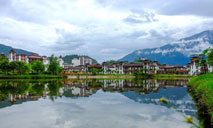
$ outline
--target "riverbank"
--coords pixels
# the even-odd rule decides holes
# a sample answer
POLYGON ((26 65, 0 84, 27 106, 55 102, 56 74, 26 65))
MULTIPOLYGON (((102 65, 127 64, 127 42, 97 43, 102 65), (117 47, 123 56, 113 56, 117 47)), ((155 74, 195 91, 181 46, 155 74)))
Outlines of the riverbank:
POLYGON ((188 84, 189 86, 189 91, 192 96, 197 103, 198 108, 208 119, 210 124, 213 125, 213 75, 212 73, 210 74, 206 74, 198 76, 193 76, 195 77, 191 78, 188 84))
POLYGON ((66 78, 71 79, 132 79, 137 78, 135 76, 131 75, 97 75, 91 76, 87 75, 89 76, 83 75, 84 76, 78 75, 80 76, 69 76, 66 78))
POLYGON ((156 79, 183 79, 189 78, 193 77, 188 75, 184 75, 170 74, 157 74, 153 75, 153 78, 156 79))
POLYGON ((62 79, 67 77, 63 75, 49 75, 45 74, 33 75, 28 74, 26 75, 0 75, 0 79, 62 79))
POLYGON ((71 79, 132 79, 136 78, 151 79, 184 79, 192 77, 187 75, 183 75, 167 74, 161 74, 151 75, 137 76, 137 77, 131 74, 98 74, 96 75, 68 75, 68 77, 66 78, 71 79))

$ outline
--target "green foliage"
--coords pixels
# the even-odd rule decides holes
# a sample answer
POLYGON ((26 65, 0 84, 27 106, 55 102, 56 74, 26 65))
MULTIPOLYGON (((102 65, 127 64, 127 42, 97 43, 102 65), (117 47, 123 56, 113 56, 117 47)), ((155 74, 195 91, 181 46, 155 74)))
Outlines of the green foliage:
POLYGON ((11 63, 10 61, 10 65, 11 71, 13 71, 14 74, 17 69, 18 69, 18 65, 17 61, 12 61, 11 63))
POLYGON ((208 73, 210 74, 205 74, 200 76, 196 76, 192 78, 188 84, 190 85, 193 90, 194 93, 193 94, 198 98, 198 102, 207 107, 209 113, 213 112, 213 92, 212 94, 213 90, 213 74, 212 74, 208 73))
POLYGON ((88 70, 90 71, 88 72, 90 72, 94 75, 98 74, 104 71, 103 70, 103 69, 92 68, 88 70))
POLYGON ((118 64, 120 62, 115 60, 109 60, 111 61, 107 61, 106 63, 111 66, 111 65, 115 63, 118 64))
POLYGON ((19 75, 20 74, 24 74, 29 73, 31 69, 30 65, 25 62, 21 61, 17 61, 17 63, 16 61, 17 65, 16 69, 19 75))
POLYGON ((59 90, 64 86, 63 81, 53 80, 55 81, 15 81, 17 82, 11 81, 1 81, 0 84, 0 100, 4 100, 8 98, 9 95, 23 95, 27 93, 30 93, 31 96, 43 96, 43 95, 45 91, 49 94, 51 99, 54 100, 55 98, 56 97, 60 95, 59 90), (45 88, 45 84, 47 84, 47 88, 45 88))
POLYGON ((40 82, 42 83, 39 82, 35 82, 37 83, 33 83, 33 85, 31 89, 31 93, 36 96, 42 96, 44 91, 45 91, 45 87, 44 83, 40 82))
POLYGON ((58 64, 57 59, 58 58, 54 57, 54 55, 53 55, 49 58, 50 60, 48 67, 48 72, 50 72, 50 74, 55 75, 59 73, 60 73, 61 69, 59 63, 58 64))
POLYGON ((8 73, 10 70, 10 66, 8 58, 3 56, 0 56, 0 70, 4 73, 8 74, 8 73))
POLYGON ((207 55, 207 60, 209 65, 212 66, 213 66, 213 49, 210 49, 210 51, 207 55))
POLYGON ((32 64, 32 68, 33 72, 39 74, 44 72, 45 70, 45 65, 43 64, 44 63, 38 60, 34 61, 32 64))
POLYGON ((138 69, 133 71, 133 75, 137 77, 140 76, 147 75, 147 73, 148 69, 144 68, 142 69, 138 69))

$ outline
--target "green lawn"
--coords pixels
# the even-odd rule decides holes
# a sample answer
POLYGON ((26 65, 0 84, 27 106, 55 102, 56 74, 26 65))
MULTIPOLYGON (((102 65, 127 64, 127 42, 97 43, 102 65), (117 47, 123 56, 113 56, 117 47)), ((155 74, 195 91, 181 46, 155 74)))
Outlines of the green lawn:
POLYGON ((152 78, 157 79, 177 79, 186 78, 190 78, 192 77, 188 75, 184 75, 170 74, 156 74, 152 76, 154 77, 152 78))
POLYGON ((207 111, 212 117, 213 115, 209 113, 213 113, 213 74, 211 73, 202 75, 198 76, 193 76, 195 77, 191 78, 189 84, 188 82, 189 88, 190 86, 192 90, 192 94, 198 102, 200 104, 203 106, 204 106, 208 109, 207 111))

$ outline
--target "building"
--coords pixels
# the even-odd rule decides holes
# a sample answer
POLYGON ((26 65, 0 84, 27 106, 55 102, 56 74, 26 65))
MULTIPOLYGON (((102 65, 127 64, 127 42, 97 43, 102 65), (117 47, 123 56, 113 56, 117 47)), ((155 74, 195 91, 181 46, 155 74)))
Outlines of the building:
POLYGON ((48 60, 47 56, 42 56, 43 63, 46 65, 49 64, 49 60, 48 60))
POLYGON ((94 68, 98 69, 102 69, 102 66, 99 64, 93 64, 91 65, 87 65, 87 71, 89 71, 94 68))
POLYGON ((59 56, 57 59, 58 64, 59 62, 60 67, 64 68, 64 62, 62 56, 59 56))
POLYGON ((36 60, 42 61, 45 65, 49 64, 49 61, 47 56, 40 56, 40 55, 36 53, 32 53, 31 55, 21 54, 16 54, 16 53, 12 48, 9 53, 9 60, 10 62, 15 61, 22 61, 27 63, 31 63, 36 60))
MULTIPOLYGON (((28 62, 26 63, 32 63, 37 60, 38 60, 43 62, 43 58, 38 54, 36 53, 32 53, 32 54, 28 56, 26 54, 26 58, 28 58, 28 62)), ((26 61, 25 60, 25 62, 26 62, 26 61)))
POLYGON ((103 62, 102 67, 104 71, 104 74, 133 74, 134 72, 135 71, 140 70, 147 74, 156 74, 158 69, 159 69, 158 64, 158 62, 156 61, 151 63, 150 61, 146 59, 146 61, 144 58, 143 62, 137 63, 132 62, 130 63, 126 63, 122 62, 118 63, 114 63, 111 65, 109 65, 105 62, 103 62))
POLYGON ((200 63, 201 59, 200 57, 196 56, 195 56, 191 58, 191 62, 187 64, 187 66, 189 70, 189 75, 196 75, 203 74, 207 72, 213 72, 213 66, 211 66, 208 64, 207 63, 201 66, 199 63, 200 63))
POLYGON ((3 53, 1 53, 0 56, 6 57, 7 56, 3 53))
POLYGON ((16 54, 16 53, 12 48, 9 53, 9 59, 10 63, 12 61, 23 61, 27 63, 31 63, 36 60, 38 60, 43 61, 43 57, 42 57, 36 53, 32 53, 31 55, 21 54, 16 54))
POLYGON ((83 65, 75 66, 75 67, 71 64, 65 64, 64 66, 64 70, 67 72, 72 72, 81 73, 79 72, 84 73, 87 71, 87 67, 83 65))
POLYGON ((103 62, 102 65, 102 67, 104 74, 124 74, 123 67, 124 63, 122 62, 118 63, 114 63, 111 65, 109 65, 105 62, 103 62))
POLYGON ((25 61, 23 62, 29 63, 29 59, 27 55, 23 54, 16 54, 16 53, 12 48, 9 53, 9 59, 10 63, 12 61, 25 61))
POLYGON ((159 71, 158 69, 157 74, 174 74, 183 75, 187 75, 188 73, 187 67, 181 65, 177 65, 173 66, 171 65, 166 64, 159 66, 159 71))
POLYGON ((87 64, 91 65, 92 63, 92 59, 89 57, 78 57, 80 58, 76 58, 72 59, 72 63, 74 67, 76 66, 83 65, 87 65, 87 64))

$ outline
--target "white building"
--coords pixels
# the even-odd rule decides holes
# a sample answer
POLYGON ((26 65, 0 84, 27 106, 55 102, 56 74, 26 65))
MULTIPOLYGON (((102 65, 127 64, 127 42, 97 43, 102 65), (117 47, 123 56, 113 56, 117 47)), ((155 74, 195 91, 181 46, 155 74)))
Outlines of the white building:
POLYGON ((59 62, 60 67, 64 68, 64 62, 62 56, 60 56, 57 60, 58 64, 59 62))
POLYGON ((78 57, 80 58, 76 58, 72 59, 72 63, 74 67, 81 65, 86 65, 87 64, 91 65, 92 63, 92 59, 88 57, 78 57))
POLYGON ((80 59, 76 58, 74 58, 73 60, 72 58, 72 63, 74 67, 75 67, 80 65, 80 59))

